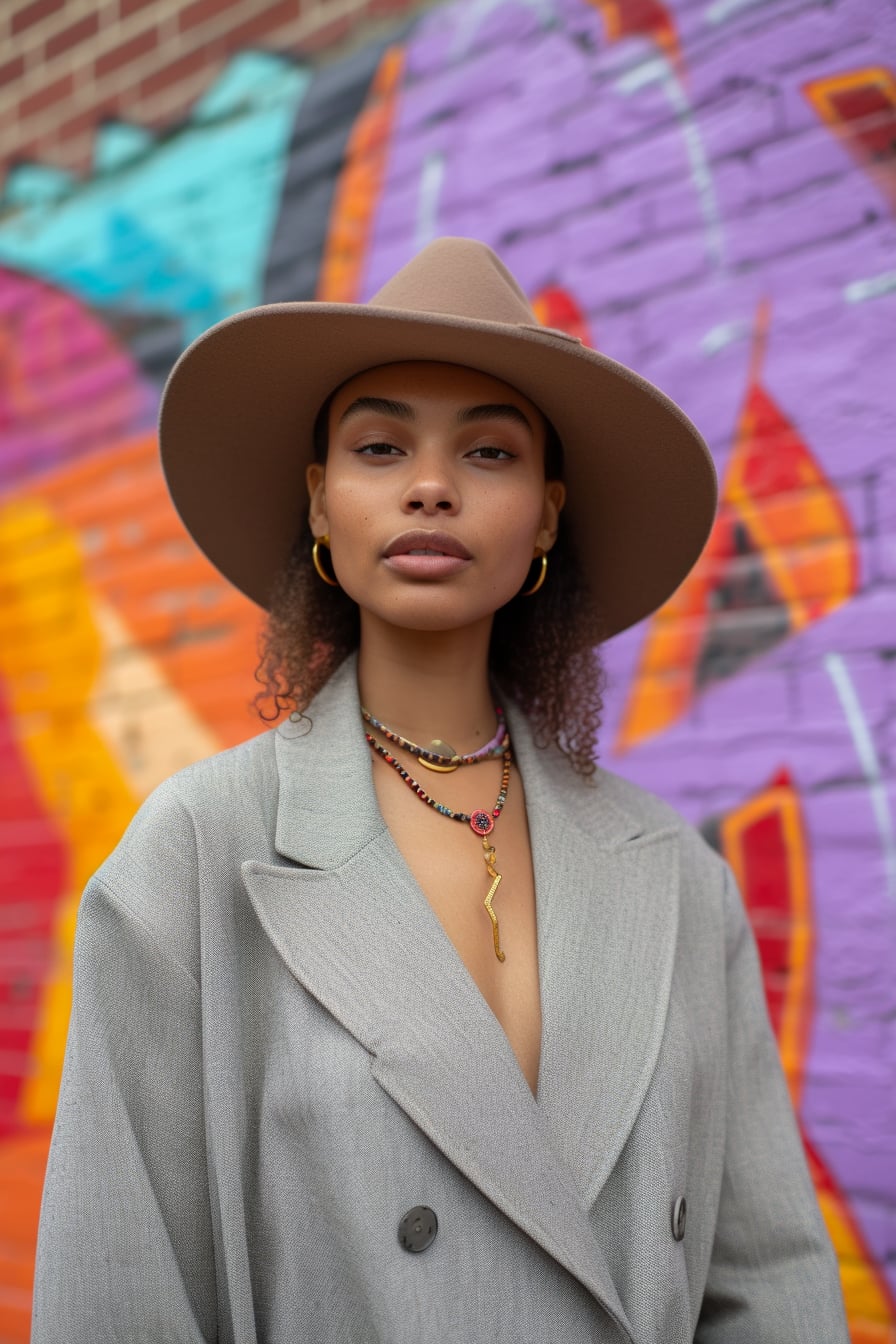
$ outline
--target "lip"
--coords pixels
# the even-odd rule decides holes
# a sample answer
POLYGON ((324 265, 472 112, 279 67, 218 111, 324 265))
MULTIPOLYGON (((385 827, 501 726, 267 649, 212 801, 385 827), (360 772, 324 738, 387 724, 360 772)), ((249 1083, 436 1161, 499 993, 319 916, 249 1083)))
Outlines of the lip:
POLYGON ((408 557, 415 559, 429 559, 454 558, 465 561, 473 559, 469 552, 457 538, 448 533, 429 529, 415 529, 403 533, 393 539, 386 548, 384 554, 385 558, 408 557), (440 553, 432 556, 411 556, 412 551, 427 551, 440 553))

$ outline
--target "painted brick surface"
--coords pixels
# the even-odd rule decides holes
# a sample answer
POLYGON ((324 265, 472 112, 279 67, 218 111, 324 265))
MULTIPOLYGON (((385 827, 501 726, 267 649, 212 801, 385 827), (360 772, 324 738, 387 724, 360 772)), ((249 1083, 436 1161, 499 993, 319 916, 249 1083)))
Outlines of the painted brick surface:
MULTIPOLYGON (((44 87, 72 78, 64 115, 52 101, 30 111, 18 148, 45 144, 44 161, 12 169, 0 218, 0 573, 0 752, 3 756, 0 1003, 0 1187, 0 1340, 23 1340, 36 1201, 64 1042, 73 915, 81 888, 147 792, 175 768, 260 730, 250 710, 258 617, 196 553, 170 508, 157 465, 153 426, 162 380, 187 340, 221 316, 266 298, 366 298, 430 237, 458 232, 484 238, 511 264, 547 325, 569 325, 670 392, 705 432, 721 476, 721 514, 701 565, 660 612, 607 647, 611 686, 599 750, 604 763, 668 798, 726 854, 738 874, 761 949, 768 1000, 823 1211, 838 1250, 855 1344, 896 1341, 896 1053, 892 965, 896 941, 896 403, 891 354, 896 326, 896 16, 880 0, 713 0, 701 6, 613 0, 445 3, 361 35, 349 53, 319 64, 294 59, 311 31, 301 6, 265 9, 278 56, 250 51, 260 7, 122 1, 114 41, 75 31, 69 6, 35 0, 12 10, 9 61, 23 60, 0 99, 40 99, 33 62, 47 58, 44 87), (139 124, 103 124, 77 104, 84 62, 102 59, 118 113, 139 124), (153 136, 165 89, 181 122, 171 134, 153 136), (82 116, 81 129, 66 142, 63 121, 82 116), (58 168, 85 165, 94 166, 76 181, 58 168), (159 51, 141 52, 148 32, 159 33, 159 51)), ((326 41, 362 10, 347 6, 316 17, 326 41)))

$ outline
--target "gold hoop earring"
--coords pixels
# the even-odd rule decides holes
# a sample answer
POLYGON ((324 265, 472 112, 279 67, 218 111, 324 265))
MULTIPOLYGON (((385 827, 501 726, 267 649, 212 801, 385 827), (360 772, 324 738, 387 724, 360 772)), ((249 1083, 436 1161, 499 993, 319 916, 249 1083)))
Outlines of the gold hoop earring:
POLYGON ((325 534, 315 539, 312 548, 312 561, 315 569, 319 577, 329 586, 339 586, 338 581, 334 578, 329 576, 324 569, 320 557, 320 546, 330 549, 330 541, 329 534, 325 534))
POLYGON ((538 576, 532 586, 522 591, 519 595, 525 597, 533 595, 539 591, 545 580, 548 562, 547 553, 540 547, 536 547, 534 553, 533 562, 540 560, 541 567, 538 576))

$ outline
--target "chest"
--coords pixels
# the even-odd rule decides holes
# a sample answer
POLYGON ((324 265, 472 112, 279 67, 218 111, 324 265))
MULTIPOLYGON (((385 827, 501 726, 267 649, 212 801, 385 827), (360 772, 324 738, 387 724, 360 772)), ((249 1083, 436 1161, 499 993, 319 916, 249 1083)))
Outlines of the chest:
MULTIPOLYGON (((380 808, 395 844, 475 984, 505 1032, 532 1092, 537 1088, 541 1040, 541 1015, 538 968, 538 942, 534 876, 524 798, 520 778, 513 770, 505 808, 485 844, 467 823, 448 819, 418 799, 392 769, 374 768, 374 781, 380 808), (496 956, 496 943, 505 959, 496 956)), ((445 775, 433 774, 419 782, 431 795, 452 809, 468 813, 477 808, 492 811, 500 784, 500 762, 491 762, 445 775)))

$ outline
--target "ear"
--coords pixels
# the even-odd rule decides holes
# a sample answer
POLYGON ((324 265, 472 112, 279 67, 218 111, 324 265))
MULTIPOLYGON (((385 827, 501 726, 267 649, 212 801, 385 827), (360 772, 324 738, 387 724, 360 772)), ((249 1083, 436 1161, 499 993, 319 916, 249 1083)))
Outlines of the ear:
POLYGON ((328 518, 326 509, 325 486, 325 467, 323 463, 313 462, 306 469, 306 483, 310 499, 309 506, 309 523, 312 534, 316 537, 323 536, 329 532, 328 518))
POLYGON ((564 505, 566 497, 566 488, 563 482, 558 480, 545 481, 544 494, 544 503, 541 526, 535 540, 535 544, 548 552, 556 540, 560 513, 564 505))

